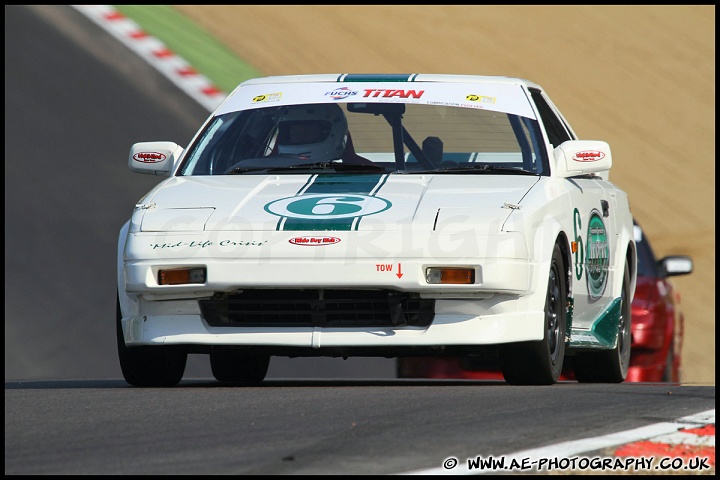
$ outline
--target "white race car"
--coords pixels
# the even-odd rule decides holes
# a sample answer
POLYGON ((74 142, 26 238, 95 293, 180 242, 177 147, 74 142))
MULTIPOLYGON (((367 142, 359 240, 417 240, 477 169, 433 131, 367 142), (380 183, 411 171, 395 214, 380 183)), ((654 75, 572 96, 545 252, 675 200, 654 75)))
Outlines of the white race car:
POLYGON ((133 386, 173 386, 182 380, 188 354, 209 354, 212 372, 217 381, 251 384, 264 380, 271 356, 452 356, 499 355, 505 380, 512 384, 552 384, 558 381, 565 356, 572 356, 578 382, 623 382, 630 357, 630 308, 636 282, 636 249, 627 195, 607 179, 613 161, 607 142, 580 140, 540 86, 519 78, 427 74, 389 75, 324 74, 257 78, 240 84, 208 118, 186 149, 168 141, 135 143, 129 153, 130 170, 167 177, 141 199, 119 234, 117 269, 117 333, 120 364, 125 380, 133 386))

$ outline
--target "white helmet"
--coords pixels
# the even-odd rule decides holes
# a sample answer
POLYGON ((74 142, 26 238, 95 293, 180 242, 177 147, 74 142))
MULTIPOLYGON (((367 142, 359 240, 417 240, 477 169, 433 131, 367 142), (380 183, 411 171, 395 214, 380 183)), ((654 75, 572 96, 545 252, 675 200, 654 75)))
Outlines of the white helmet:
POLYGON ((344 151, 347 139, 347 133, 348 129, 347 120, 341 107, 336 104, 307 104, 281 107, 278 113, 277 126, 278 124, 277 149, 278 154, 290 154, 303 156, 315 161, 327 161, 340 158, 344 151))

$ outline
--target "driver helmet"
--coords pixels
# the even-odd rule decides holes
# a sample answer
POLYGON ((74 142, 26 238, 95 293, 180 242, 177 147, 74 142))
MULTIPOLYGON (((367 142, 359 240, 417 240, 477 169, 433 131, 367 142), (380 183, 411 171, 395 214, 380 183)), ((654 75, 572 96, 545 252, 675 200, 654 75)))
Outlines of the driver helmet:
POLYGON ((277 121, 278 128, 277 145, 277 154, 289 154, 301 156, 316 161, 327 161, 341 158, 346 145, 348 128, 347 120, 341 107, 336 104, 308 104, 281 107, 277 121))

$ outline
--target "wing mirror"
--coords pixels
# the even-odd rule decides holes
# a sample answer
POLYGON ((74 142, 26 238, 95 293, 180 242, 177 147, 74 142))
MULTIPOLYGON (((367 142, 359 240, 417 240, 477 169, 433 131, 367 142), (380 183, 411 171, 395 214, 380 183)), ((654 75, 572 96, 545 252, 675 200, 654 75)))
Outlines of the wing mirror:
POLYGON ((612 165, 612 157, 609 145, 603 141, 577 140, 569 140, 556 147, 553 152, 555 163, 553 171, 554 176, 565 178, 605 172, 609 171, 612 165))
POLYGON ((666 276, 674 276, 690 274, 693 270, 693 261, 690 256, 680 255, 672 255, 661 258, 658 263, 662 270, 665 272, 666 276))
POLYGON ((163 141, 159 142, 144 142, 136 143, 131 147, 128 162, 130 170, 138 173, 151 174, 163 176, 169 176, 176 162, 182 153, 184 149, 174 142, 163 141))

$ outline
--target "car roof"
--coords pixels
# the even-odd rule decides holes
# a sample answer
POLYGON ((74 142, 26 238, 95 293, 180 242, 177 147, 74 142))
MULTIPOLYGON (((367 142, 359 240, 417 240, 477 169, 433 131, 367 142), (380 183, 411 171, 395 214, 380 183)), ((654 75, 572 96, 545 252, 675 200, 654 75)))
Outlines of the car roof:
POLYGON ((312 83, 329 82, 333 83, 344 82, 414 82, 469 83, 483 84, 483 83, 523 85, 529 88, 542 89, 539 85, 526 79, 513 77, 499 76, 465 75, 453 74, 346 74, 316 74, 271 76, 249 79, 240 85, 291 83, 312 83))

